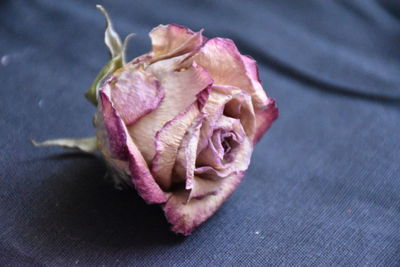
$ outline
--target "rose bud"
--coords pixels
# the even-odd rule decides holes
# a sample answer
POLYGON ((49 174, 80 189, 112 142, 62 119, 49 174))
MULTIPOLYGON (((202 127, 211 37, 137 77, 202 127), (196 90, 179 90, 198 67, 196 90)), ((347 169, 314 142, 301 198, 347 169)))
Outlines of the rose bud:
POLYGON ((60 145, 80 148, 87 151, 99 150, 104 158, 114 179, 135 187, 139 195, 148 203, 156 203, 161 205, 167 219, 172 225, 172 230, 177 233, 188 235, 215 212, 239 184, 250 162, 253 147, 278 116, 278 110, 273 99, 267 97, 261 85, 255 60, 240 53, 232 40, 223 38, 207 39, 202 35, 202 31, 196 32, 179 25, 160 25, 149 32, 153 50, 125 64, 124 55, 126 42, 122 43, 113 29, 109 16, 102 7, 97 6, 106 16, 107 25, 105 41, 110 50, 112 58, 99 74, 86 96, 97 106, 97 113, 95 117, 96 139, 61 139, 44 142, 38 145, 60 145))

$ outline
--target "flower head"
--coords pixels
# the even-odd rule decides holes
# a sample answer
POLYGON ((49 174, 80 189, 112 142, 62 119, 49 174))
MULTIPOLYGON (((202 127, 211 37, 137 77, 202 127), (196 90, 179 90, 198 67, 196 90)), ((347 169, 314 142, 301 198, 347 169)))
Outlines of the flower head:
POLYGON ((114 30, 107 14, 103 8, 99 7, 106 16, 107 22, 105 40, 113 58, 102 70, 86 95, 97 107, 97 113, 95 118, 97 146, 105 159, 114 178, 125 182, 135 187, 140 196, 147 202, 161 204, 167 219, 172 225, 172 231, 187 235, 213 214, 238 185, 249 165, 253 147, 278 116, 278 112, 274 100, 268 97, 262 87, 255 60, 240 53, 232 40, 224 38, 207 39, 203 34, 175 24, 161 25, 153 29, 150 33, 152 51, 129 62, 125 62, 124 52, 127 41, 122 43, 114 30))

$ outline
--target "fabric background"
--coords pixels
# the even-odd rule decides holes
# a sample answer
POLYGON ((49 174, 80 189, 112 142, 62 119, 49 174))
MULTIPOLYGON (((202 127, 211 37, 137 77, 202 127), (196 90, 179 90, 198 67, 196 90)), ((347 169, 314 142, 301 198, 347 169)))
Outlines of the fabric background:
POLYGON ((237 0, 173 1, 101 1, 1 0, 0 6, 0 266, 86 266, 90 265, 115 266, 232 266, 298 265, 323 266, 400 266, 400 87, 400 5, 398 1, 241 1, 237 0), (100 159, 55 148, 34 148, 30 143, 31 138, 38 140, 60 137, 80 137, 94 135, 91 120, 94 109, 82 96, 108 57, 103 41, 104 18, 95 8, 95 3, 101 3, 109 10, 117 30, 123 36, 131 32, 138 34, 129 45, 129 59, 144 53, 151 47, 147 33, 157 24, 178 23, 196 30, 203 28, 207 37, 221 36, 233 39, 243 53, 252 55, 259 62, 260 76, 269 95, 277 100, 281 116, 255 149, 250 167, 242 184, 217 213, 187 239, 172 233, 158 206, 148 206, 131 190, 118 191, 104 178, 105 166, 100 159))

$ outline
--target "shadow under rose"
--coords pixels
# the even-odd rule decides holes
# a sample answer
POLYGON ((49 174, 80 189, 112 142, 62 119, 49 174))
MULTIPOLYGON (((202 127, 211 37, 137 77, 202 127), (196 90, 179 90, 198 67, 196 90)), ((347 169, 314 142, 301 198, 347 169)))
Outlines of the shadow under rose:
POLYGON ((76 249, 87 249, 88 245, 98 248, 103 247, 107 249, 113 248, 117 249, 126 248, 142 248, 152 246, 166 246, 176 244, 184 240, 184 236, 179 236, 171 232, 161 210, 158 205, 147 205, 137 194, 133 189, 129 188, 122 190, 115 189, 111 181, 104 178, 106 170, 105 166, 99 158, 83 156, 78 160, 66 161, 59 158, 72 159, 69 155, 59 156, 47 157, 47 159, 61 166, 55 175, 44 180, 38 188, 29 212, 31 219, 29 224, 36 234, 36 239, 47 246, 54 248, 53 243, 62 244, 66 250, 70 247, 76 249))

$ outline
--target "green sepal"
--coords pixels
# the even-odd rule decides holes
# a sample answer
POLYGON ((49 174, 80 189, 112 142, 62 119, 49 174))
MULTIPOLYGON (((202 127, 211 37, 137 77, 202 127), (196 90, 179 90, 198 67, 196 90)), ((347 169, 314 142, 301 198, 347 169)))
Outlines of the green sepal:
POLYGON ((87 92, 85 93, 85 97, 93 104, 96 106, 97 104, 98 91, 104 79, 106 78, 116 70, 123 66, 123 64, 121 56, 117 56, 119 57, 112 58, 101 70, 97 75, 91 86, 87 92))
POLYGON ((130 38, 134 36, 133 34, 128 35, 122 43, 118 33, 114 30, 112 22, 106 10, 100 5, 95 6, 102 12, 105 17, 106 23, 106 27, 104 41, 109 50, 111 58, 109 62, 100 70, 88 91, 85 94, 85 96, 92 104, 97 105, 98 92, 102 82, 114 72, 121 67, 126 64, 125 53, 126 47, 130 38))
POLYGON ((34 146, 38 147, 47 146, 60 146, 66 148, 79 150, 83 152, 90 153, 95 153, 97 149, 97 141, 96 137, 89 137, 87 138, 63 138, 47 140, 43 142, 37 142, 33 140, 31 140, 34 146))

